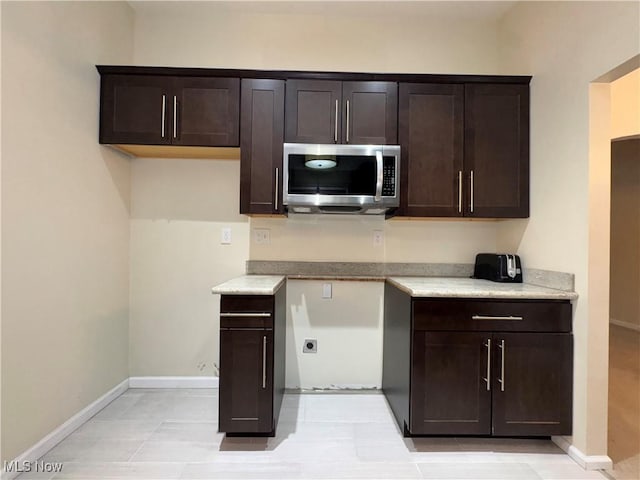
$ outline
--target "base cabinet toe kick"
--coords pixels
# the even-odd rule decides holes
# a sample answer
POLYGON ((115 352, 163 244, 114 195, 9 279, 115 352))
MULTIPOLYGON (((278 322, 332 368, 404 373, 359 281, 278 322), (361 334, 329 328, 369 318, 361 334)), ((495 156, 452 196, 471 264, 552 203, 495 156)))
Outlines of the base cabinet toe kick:
POLYGON ((231 436, 274 436, 284 393, 285 379, 286 287, 282 286, 274 295, 221 295, 220 308, 220 357, 219 404, 219 431, 231 436))
POLYGON ((571 435, 572 427, 573 338, 571 333, 572 307, 569 300, 517 300, 413 297, 387 282, 385 286, 383 368, 382 388, 398 424, 406 436, 422 435, 535 436, 571 435))

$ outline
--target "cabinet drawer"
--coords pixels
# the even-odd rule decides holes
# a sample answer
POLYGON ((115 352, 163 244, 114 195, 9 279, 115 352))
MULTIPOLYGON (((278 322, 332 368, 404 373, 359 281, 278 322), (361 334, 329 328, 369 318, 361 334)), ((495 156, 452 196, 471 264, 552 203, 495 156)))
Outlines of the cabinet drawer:
POLYGON ((571 332, 572 307, 569 301, 528 301, 467 299, 462 300, 440 299, 414 299, 412 303, 414 324, 414 330, 451 331, 465 330, 470 331, 501 331, 540 332, 571 332))
POLYGON ((273 296, 253 295, 222 295, 220 306, 220 328, 273 328, 273 323, 274 301, 273 296))

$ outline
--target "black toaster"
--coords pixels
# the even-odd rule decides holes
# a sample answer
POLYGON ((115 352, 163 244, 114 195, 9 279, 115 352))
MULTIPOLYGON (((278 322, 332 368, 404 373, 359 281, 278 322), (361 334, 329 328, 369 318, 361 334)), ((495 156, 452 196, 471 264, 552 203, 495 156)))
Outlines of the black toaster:
POLYGON ((480 253, 476 255, 473 278, 490 280, 496 282, 501 282, 522 283, 522 269, 519 255, 506 254, 480 253))

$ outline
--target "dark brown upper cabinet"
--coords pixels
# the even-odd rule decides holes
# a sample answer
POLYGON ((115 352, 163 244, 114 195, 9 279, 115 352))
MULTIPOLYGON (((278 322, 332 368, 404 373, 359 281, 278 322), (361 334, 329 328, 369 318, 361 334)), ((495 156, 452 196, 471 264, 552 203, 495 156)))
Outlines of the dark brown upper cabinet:
POLYGON ((241 136, 240 191, 240 214, 283 214, 282 199, 282 178, 285 82, 281 80, 257 79, 243 79, 241 89, 241 136))
POLYGON ((529 215, 529 85, 499 84, 433 84, 418 83, 399 85, 399 137, 402 148, 400 216, 427 217, 525 218, 529 215))
POLYGON ((463 215, 463 189, 462 185, 463 165, 464 115, 464 85, 444 84, 399 84, 399 139, 401 147, 401 200, 400 211, 403 216, 424 217, 435 216, 454 217, 463 215))
POLYGON ((208 146, 239 146, 239 78, 165 76, 161 75, 146 75, 110 74, 102 76, 100 123, 100 143, 109 144, 208 146))
POLYGON ((529 216, 529 85, 517 85, 479 84, 465 86, 465 165, 469 180, 469 199, 466 212, 469 216, 480 217, 524 218, 529 216))
POLYGON ((344 81, 293 79, 286 82, 285 142, 308 143, 397 144, 397 84, 393 82, 371 81, 344 81))

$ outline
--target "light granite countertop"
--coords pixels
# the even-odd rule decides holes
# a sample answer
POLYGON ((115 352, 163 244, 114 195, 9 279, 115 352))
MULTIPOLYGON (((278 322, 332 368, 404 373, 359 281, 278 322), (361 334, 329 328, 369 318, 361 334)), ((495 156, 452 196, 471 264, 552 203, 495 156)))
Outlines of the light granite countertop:
POLYGON ((234 278, 212 288, 212 294, 239 295, 274 295, 284 283, 286 277, 282 275, 246 275, 234 278))
POLYGON ((387 281, 414 297, 442 297, 504 299, 537 299, 560 300, 574 300, 578 298, 577 292, 560 290, 524 283, 499 283, 480 279, 444 277, 388 277, 387 281))

